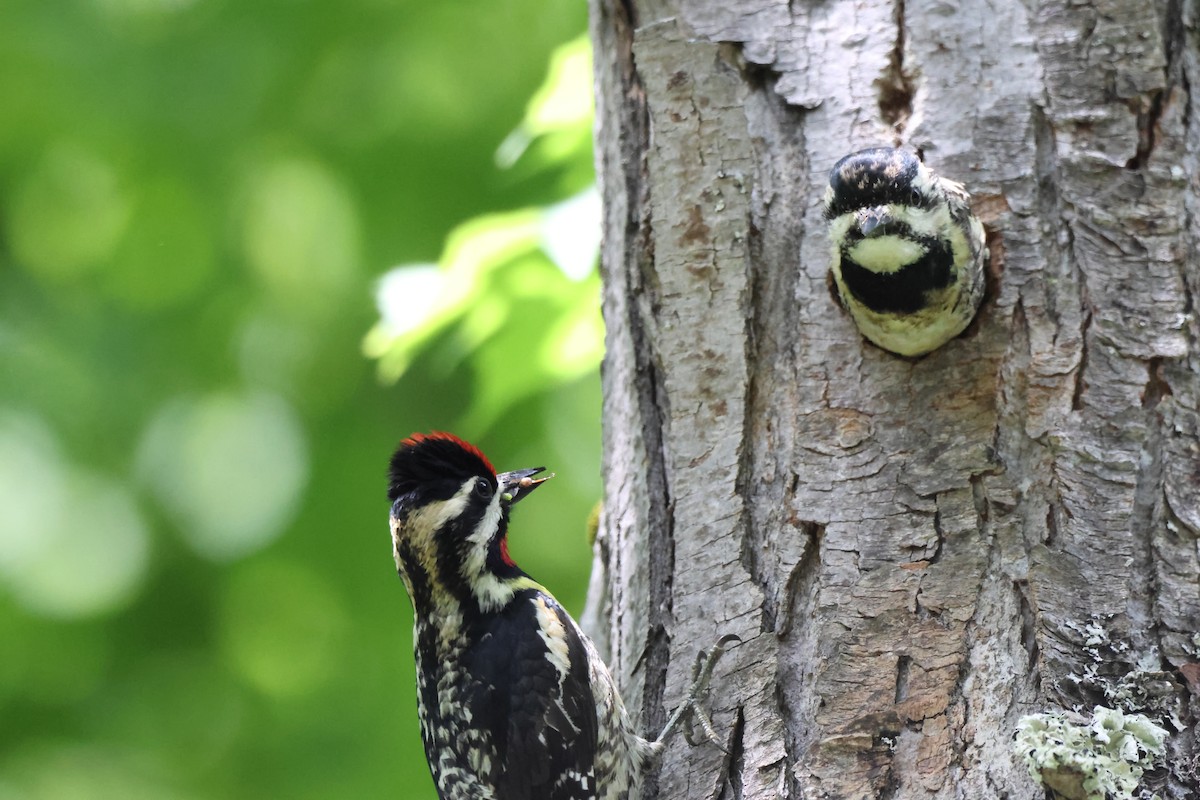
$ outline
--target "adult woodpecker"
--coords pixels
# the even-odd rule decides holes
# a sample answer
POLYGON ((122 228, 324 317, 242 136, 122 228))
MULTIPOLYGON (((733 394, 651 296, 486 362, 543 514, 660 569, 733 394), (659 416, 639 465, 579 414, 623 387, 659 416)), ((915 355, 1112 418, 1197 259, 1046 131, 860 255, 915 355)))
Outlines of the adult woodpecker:
POLYGON ((961 184, 939 177, 910 149, 879 147, 848 154, 833 166, 824 200, 832 247, 832 273, 841 301, 864 336, 882 348, 908 357, 930 352, 961 333, 973 319, 984 293, 985 231, 969 205, 970 197, 961 184))
POLYGON ((427 759, 441 800, 625 800, 676 725, 694 713, 710 734, 712 730, 695 705, 729 636, 698 660, 690 693, 657 739, 650 741, 638 735, 608 671, 591 642, 548 590, 519 569, 508 553, 507 536, 511 508, 548 479, 541 467, 498 474, 479 449, 447 433, 415 434, 402 441, 391 460, 389 474, 390 523, 395 561, 414 607, 414 635, 420 727, 427 759))

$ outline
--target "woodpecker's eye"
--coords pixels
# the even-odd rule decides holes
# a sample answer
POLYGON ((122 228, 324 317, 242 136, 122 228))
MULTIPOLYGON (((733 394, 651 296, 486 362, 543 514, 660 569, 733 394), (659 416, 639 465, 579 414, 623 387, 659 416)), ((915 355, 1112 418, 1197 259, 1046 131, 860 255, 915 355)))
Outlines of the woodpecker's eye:
POLYGON ((492 485, 485 478, 477 478, 474 487, 474 494, 481 499, 490 499, 493 493, 492 485))

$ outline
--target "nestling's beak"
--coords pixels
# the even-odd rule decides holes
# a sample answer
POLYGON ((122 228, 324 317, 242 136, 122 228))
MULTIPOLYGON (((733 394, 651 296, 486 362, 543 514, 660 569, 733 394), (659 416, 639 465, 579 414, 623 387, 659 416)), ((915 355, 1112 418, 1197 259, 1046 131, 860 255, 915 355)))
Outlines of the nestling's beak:
POLYGON ((514 504, 527 495, 547 480, 555 476, 552 472, 541 478, 535 479, 531 477, 545 471, 545 467, 538 467, 498 474, 497 478, 502 498, 506 503, 514 504))
POLYGON ((891 219, 885 206, 877 206, 871 208, 859 210, 856 215, 859 229, 863 237, 867 238, 884 233, 886 228, 886 223, 891 219))

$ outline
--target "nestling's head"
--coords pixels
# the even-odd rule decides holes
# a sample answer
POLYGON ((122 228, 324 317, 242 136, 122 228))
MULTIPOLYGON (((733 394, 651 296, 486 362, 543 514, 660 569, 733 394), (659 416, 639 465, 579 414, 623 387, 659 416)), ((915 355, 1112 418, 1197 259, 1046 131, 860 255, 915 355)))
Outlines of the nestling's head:
POLYGON ((984 292, 985 231, 970 209, 970 197, 961 184, 940 177, 909 148, 869 148, 845 156, 833 166, 823 202, 831 244, 831 272, 840 300, 862 333, 875 344, 899 355, 918 356, 937 348, 962 332, 973 318, 984 292))
POLYGON ((902 148, 877 147, 863 150, 844 156, 832 168, 825 200, 827 217, 831 219, 848 212, 866 208, 894 205, 928 205, 931 201, 926 197, 932 187, 932 176, 913 151, 902 148))
POLYGON ((485 612, 501 609, 518 589, 534 585, 508 556, 507 533, 510 508, 548 478, 532 478, 545 470, 541 467, 497 474, 487 458, 475 447, 450 434, 439 432, 413 435, 401 442, 390 461, 388 494, 391 504, 390 521, 395 561, 415 606, 420 610, 448 604, 476 607, 485 612))
POLYGON ((936 246, 942 231, 949 221, 943 192, 938 185, 936 175, 919 160, 915 152, 901 148, 872 148, 844 156, 833 168, 825 198, 825 213, 831 224, 832 233, 846 256, 862 267, 878 274, 891 274, 918 262, 936 246))

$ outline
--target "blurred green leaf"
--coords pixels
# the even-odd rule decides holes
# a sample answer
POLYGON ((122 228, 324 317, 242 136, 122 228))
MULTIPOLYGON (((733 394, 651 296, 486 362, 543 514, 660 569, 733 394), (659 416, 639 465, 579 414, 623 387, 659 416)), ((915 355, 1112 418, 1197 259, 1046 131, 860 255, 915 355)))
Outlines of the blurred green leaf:
MULTIPOLYGON (((475 382, 464 420, 467 429, 485 431, 521 399, 597 369, 603 350, 603 329, 599 308, 599 284, 595 276, 599 245, 600 197, 592 187, 561 202, 550 196, 541 207, 480 216, 462 224, 448 237, 439 263, 397 266, 379 282, 376 293, 380 319, 364 340, 364 352, 379 361, 380 376, 391 382, 402 378, 417 356, 441 340, 453 344, 436 349, 443 375, 467 362, 475 382)), ((518 163, 536 141, 546 145, 537 152, 537 169, 567 170, 574 164, 591 161, 590 134, 593 116, 590 45, 582 36, 555 50, 545 80, 528 104, 523 121, 497 150, 497 161, 506 167, 518 163)))
POLYGON ((449 428, 479 443, 498 464, 546 464, 562 476, 515 520, 513 554, 572 609, 583 601, 590 553, 582 523, 599 493, 598 281, 594 269, 596 230, 584 42, 586 4, 547 0, 421 4, 369 0, 239 3, 226 0, 7 0, 0 17, 0 430, 0 796, 26 799, 435 797, 417 731, 409 604, 388 553, 384 472, 393 443, 414 430, 449 428), (496 169, 497 146, 517 126, 527 140, 510 169, 496 169), (426 264, 397 280, 394 264, 426 264))
POLYGON ((29 270, 52 281, 67 281, 101 266, 109 256, 130 220, 130 204, 113 167, 96 154, 73 143, 63 142, 50 147, 17 187, 8 227, 16 258, 29 270))

